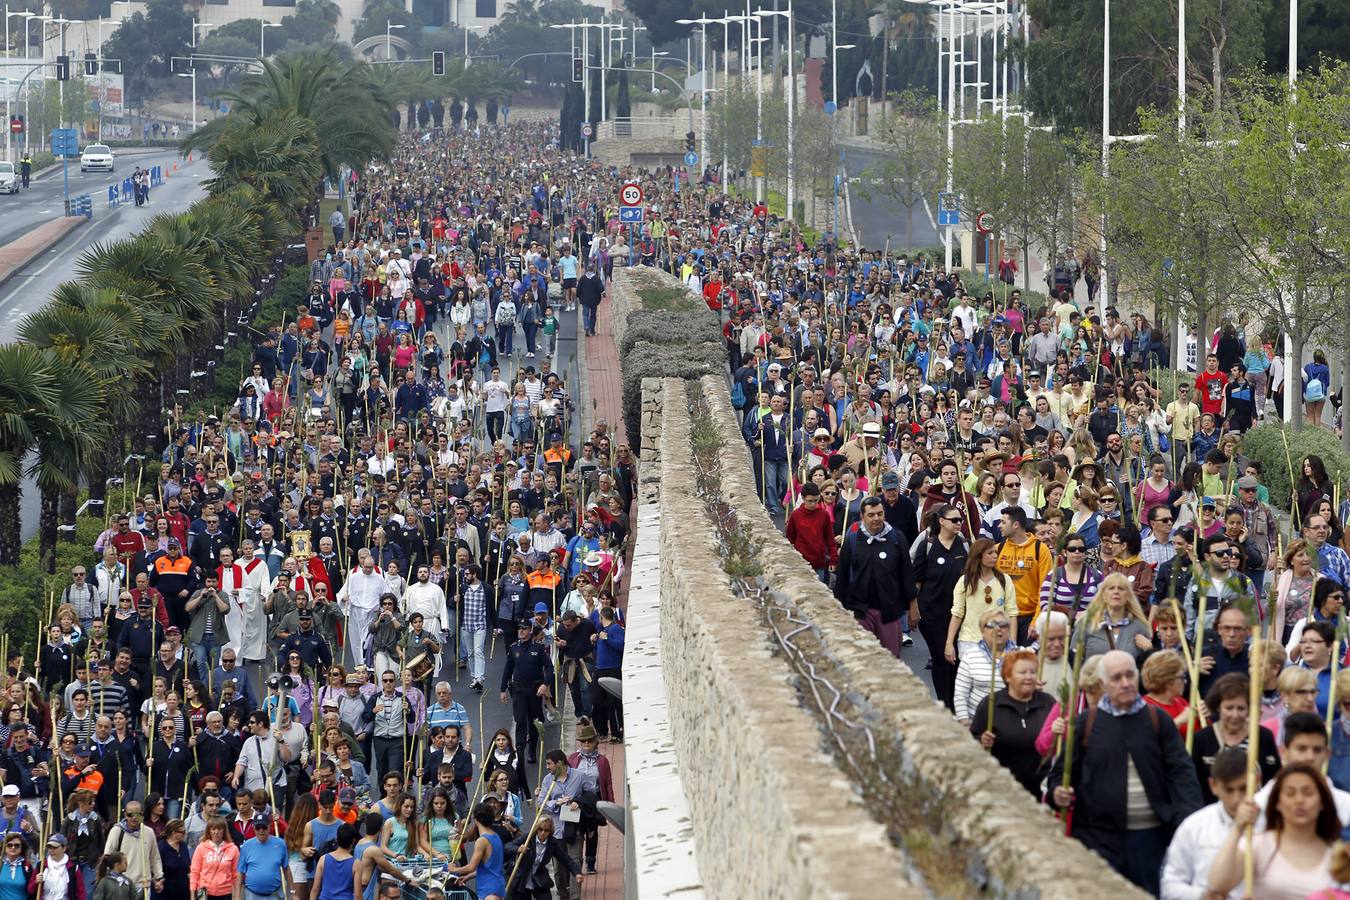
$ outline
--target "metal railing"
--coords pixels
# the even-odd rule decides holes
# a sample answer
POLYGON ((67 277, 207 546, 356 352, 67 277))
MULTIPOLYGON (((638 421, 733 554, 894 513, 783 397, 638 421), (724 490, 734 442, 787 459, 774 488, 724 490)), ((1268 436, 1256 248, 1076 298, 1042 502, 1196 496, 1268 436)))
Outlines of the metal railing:
POLYGON ((598 123, 595 140, 624 139, 655 139, 666 138, 683 140, 686 133, 691 130, 699 131, 702 127, 701 116, 695 111, 692 127, 688 115, 617 118, 598 123))

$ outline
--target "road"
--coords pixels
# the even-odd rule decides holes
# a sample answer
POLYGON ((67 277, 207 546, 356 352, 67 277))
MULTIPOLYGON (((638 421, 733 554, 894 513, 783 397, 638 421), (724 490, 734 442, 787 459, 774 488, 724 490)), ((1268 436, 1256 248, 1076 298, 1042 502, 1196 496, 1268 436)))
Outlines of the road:
MULTIPOLYGON (((14 341, 23 318, 41 309, 57 286, 73 277, 75 264, 83 251, 96 242, 104 243, 124 239, 142 230, 155 214, 180 212, 205 195, 199 180, 210 175, 209 167, 199 159, 189 165, 180 161, 178 173, 151 192, 150 203, 141 207, 130 204, 109 209, 106 205, 106 187, 113 179, 105 173, 79 174, 77 166, 71 174, 73 194, 78 176, 82 192, 104 189, 94 196, 93 221, 76 229, 67 238, 0 287, 0 344, 14 341)), ((60 215, 62 208, 62 179, 59 171, 33 183, 29 190, 16 196, 0 196, 0 243, 7 242, 47 218, 60 215), (21 215, 11 213, 11 202, 28 211, 21 215)), ((39 509, 39 493, 31 479, 24 479, 21 507, 22 539, 27 540, 36 533, 39 509)), ((173 158, 170 152, 160 149, 134 157, 126 155, 131 166, 120 165, 118 174, 128 173, 138 164, 157 164, 173 158)))
MULTIPOLYGON (((64 185, 61 168, 56 168, 31 181, 29 188, 15 195, 0 194, 0 245, 13 241, 35 225, 63 214, 64 185)), ((106 205, 107 188, 131 174, 136 166, 152 166, 172 162, 176 157, 175 151, 163 147, 116 151, 116 173, 98 172, 81 173, 77 162, 73 160, 68 168, 70 195, 91 194, 96 213, 106 205)))
MULTIPOLYGON (((882 152, 850 146, 844 146, 844 166, 849 177, 862 179, 861 183, 852 183, 850 190, 853 223, 863 246, 874 249, 882 249, 888 244, 894 248, 905 247, 906 222, 905 211, 892 201, 873 190, 874 198, 869 201, 863 192, 870 187, 866 184, 868 168, 883 158, 882 152)), ((913 234, 912 247, 918 248, 935 246, 941 241, 930 216, 931 200, 928 207, 920 205, 913 210, 913 234)))

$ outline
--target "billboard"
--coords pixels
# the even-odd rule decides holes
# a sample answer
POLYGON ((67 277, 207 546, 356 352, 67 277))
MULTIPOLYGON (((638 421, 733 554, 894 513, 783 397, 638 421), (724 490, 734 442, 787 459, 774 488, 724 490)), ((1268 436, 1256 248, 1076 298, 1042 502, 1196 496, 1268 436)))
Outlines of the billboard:
POLYGON ((115 118, 122 116, 126 107, 123 74, 109 71, 100 71, 97 75, 84 77, 84 82, 89 98, 92 102, 94 112, 101 112, 103 116, 115 118))

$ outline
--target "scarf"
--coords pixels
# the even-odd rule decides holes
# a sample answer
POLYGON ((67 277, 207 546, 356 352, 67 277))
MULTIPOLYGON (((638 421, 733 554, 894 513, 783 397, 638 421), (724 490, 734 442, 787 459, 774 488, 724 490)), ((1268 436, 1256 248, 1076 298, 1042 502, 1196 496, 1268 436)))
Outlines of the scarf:
POLYGON ((68 859, 55 861, 48 857, 43 872, 42 880, 43 884, 43 896, 57 900, 62 900, 70 896, 70 878, 68 868, 68 859))
POLYGON ((96 821, 97 817, 96 813, 91 809, 89 813, 82 814, 77 810, 71 813, 69 818, 77 824, 77 836, 91 836, 89 828, 91 822, 96 821))

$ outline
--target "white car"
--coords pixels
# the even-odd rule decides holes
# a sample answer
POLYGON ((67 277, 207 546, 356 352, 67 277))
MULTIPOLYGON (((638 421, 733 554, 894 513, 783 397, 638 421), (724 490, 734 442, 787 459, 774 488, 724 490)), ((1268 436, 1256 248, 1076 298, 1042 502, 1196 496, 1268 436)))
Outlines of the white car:
POLYGON ((90 144, 85 147, 80 158, 80 166, 81 172, 87 172, 91 170, 105 170, 110 173, 114 171, 114 158, 112 150, 106 145, 98 144, 90 144))
POLYGON ((19 180, 14 163, 0 161, 0 192, 12 194, 18 193, 20 186, 19 180))

